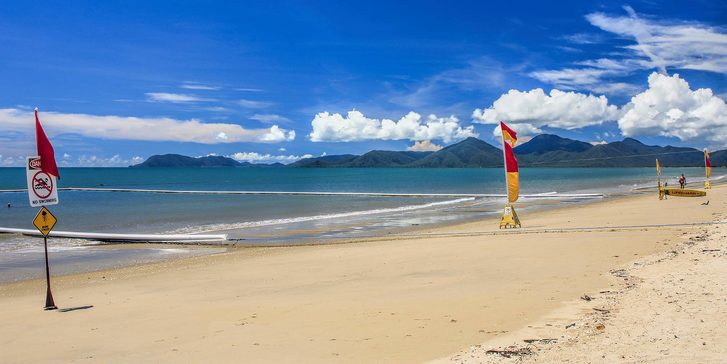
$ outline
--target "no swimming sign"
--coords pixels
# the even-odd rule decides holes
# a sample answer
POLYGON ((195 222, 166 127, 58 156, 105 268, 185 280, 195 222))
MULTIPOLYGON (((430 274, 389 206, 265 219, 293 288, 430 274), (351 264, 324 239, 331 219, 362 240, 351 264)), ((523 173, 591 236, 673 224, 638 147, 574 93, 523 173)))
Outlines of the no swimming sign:
POLYGON ((36 156, 27 157, 26 164, 26 171, 28 191, 30 205, 34 207, 39 206, 45 206, 58 204, 57 182, 56 177, 41 170, 41 158, 36 156))

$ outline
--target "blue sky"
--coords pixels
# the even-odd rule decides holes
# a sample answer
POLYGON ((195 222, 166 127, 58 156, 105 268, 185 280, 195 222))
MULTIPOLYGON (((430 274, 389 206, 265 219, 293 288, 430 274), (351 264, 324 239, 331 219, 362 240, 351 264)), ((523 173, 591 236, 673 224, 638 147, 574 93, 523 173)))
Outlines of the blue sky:
POLYGON ((0 2, 0 165, 20 165, 25 155, 34 153, 32 108, 37 106, 62 166, 124 166, 161 152, 197 156, 217 153, 255 162, 290 161, 307 155, 362 153, 372 149, 435 149, 473 135, 495 145, 495 121, 505 120, 525 138, 545 131, 592 142, 619 140, 628 135, 649 143, 725 149, 727 140, 727 4, 721 1, 543 2, 403 2, 281 1, 247 2, 70 2, 0 2))

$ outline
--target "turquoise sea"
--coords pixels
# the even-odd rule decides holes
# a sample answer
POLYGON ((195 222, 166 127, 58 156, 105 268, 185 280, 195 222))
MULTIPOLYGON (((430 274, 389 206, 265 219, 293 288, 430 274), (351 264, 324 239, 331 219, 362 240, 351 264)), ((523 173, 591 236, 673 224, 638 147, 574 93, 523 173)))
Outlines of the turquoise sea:
MULTIPOLYGON (((499 214, 505 198, 399 197, 257 195, 211 195, 59 191, 60 205, 49 207, 59 220, 54 230, 123 233, 174 233, 225 232, 238 244, 276 244, 317 243, 341 239, 382 234, 411 227, 474 220, 499 214)), ((307 169, 291 168, 173 168, 151 169, 113 168, 66 168, 61 170, 60 187, 91 187, 145 189, 248 191, 296 191, 418 193, 504 194, 504 175, 500 168, 468 169, 307 169)), ((521 194, 548 193, 603 193, 607 195, 630 193, 656 185, 655 168, 527 168, 520 171, 521 194)), ((127 264, 202 252, 191 248, 154 248, 120 252, 99 243, 70 239, 51 239, 51 249, 57 257, 68 257, 67 271, 84 270, 78 266, 104 267, 115 264, 127 264)), ((42 239, 12 234, 0 235, 0 273, 15 279, 39 276, 42 270, 17 274, 42 260, 42 239)), ((30 208, 26 192, 0 192, 0 227, 33 229, 32 220, 38 208, 30 208)), ((0 191, 25 188, 25 171, 20 168, 0 168, 0 191)), ((676 176, 683 172, 691 182, 704 181, 703 168, 664 168, 662 179, 676 185, 676 176)), ((518 203, 520 215, 543 206, 539 200, 523 198, 518 203)), ((721 170, 715 168, 713 179, 722 179, 721 170)))

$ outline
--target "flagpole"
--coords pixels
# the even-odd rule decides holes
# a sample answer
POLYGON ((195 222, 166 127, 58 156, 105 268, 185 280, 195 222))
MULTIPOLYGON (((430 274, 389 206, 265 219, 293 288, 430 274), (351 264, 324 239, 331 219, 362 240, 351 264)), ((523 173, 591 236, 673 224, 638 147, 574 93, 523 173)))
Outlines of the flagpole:
POLYGON ((661 175, 661 171, 659 162, 657 157, 657 159, 655 159, 656 163, 657 177, 657 188, 658 192, 659 200, 661 200, 665 197, 664 192, 662 188, 660 179, 661 175))

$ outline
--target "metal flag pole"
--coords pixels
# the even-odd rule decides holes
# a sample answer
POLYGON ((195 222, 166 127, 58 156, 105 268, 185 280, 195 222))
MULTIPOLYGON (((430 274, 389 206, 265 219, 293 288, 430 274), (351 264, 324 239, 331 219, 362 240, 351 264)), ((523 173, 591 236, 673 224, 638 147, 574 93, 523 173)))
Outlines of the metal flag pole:
POLYGON ((47 236, 44 235, 45 260, 46 281, 47 283, 46 301, 44 309, 47 310, 53 310, 57 309, 53 299, 50 282, 49 265, 48 253, 47 236))
POLYGON ((661 176, 661 172, 660 165, 658 159, 656 159, 657 179, 657 185, 659 200, 663 200, 665 197, 665 192, 663 188, 662 187, 660 178, 661 176))

